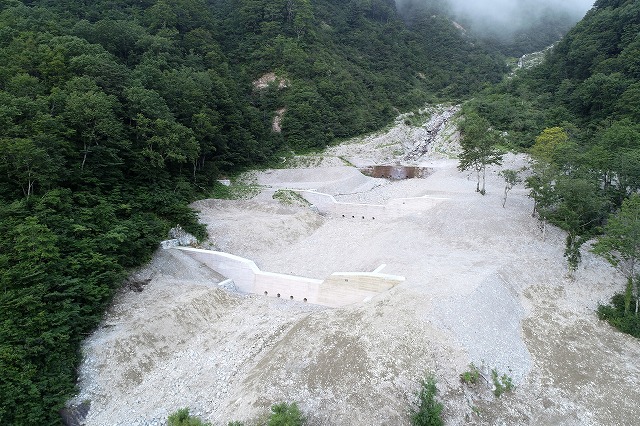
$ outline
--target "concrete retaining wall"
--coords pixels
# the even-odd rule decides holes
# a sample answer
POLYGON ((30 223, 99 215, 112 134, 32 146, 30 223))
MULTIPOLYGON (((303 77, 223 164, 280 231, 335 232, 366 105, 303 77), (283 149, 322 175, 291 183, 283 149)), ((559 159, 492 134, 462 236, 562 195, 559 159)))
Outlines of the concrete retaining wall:
POLYGON ((261 271, 256 276, 256 282, 252 293, 275 297, 279 297, 291 300, 307 302, 317 304, 318 294, 323 281, 309 278, 261 271))
POLYGON ((248 259, 222 252, 186 247, 176 247, 174 248, 188 253, 193 258, 224 276, 233 280, 236 288, 242 292, 249 293, 253 292, 255 281, 255 277, 260 271, 256 264, 252 261, 248 259))
POLYGON ((370 299, 374 296, 391 288, 399 283, 405 281, 404 277, 379 273, 380 267, 374 272, 336 272, 325 280, 320 280, 309 278, 261 271, 253 261, 227 253, 186 247, 174 247, 185 252, 198 261, 228 278, 233 280, 237 289, 242 292, 258 294, 333 307, 340 307, 355 303, 361 303, 370 299))
POLYGON ((428 209, 448 198, 426 196, 422 197, 404 198, 390 200, 386 205, 371 204, 349 203, 338 202, 332 195, 306 190, 300 190, 298 191, 304 198, 315 206, 321 214, 327 214, 339 218, 366 220, 374 220, 378 219, 399 217, 409 214, 414 214, 428 209))

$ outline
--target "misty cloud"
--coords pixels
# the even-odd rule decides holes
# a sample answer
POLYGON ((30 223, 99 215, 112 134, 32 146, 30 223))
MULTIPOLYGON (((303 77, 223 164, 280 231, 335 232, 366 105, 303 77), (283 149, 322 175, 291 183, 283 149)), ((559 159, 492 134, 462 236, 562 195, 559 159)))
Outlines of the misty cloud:
POLYGON ((529 27, 543 16, 558 15, 570 16, 576 21, 582 18, 587 11, 593 6, 594 0, 473 0, 395 0, 399 10, 408 7, 425 7, 430 10, 436 8, 440 10, 448 10, 454 17, 471 26, 477 31, 512 33, 529 27))
POLYGON ((462 0, 449 0, 451 7, 455 13, 469 18, 476 22, 480 21, 491 23, 509 25, 513 23, 520 25, 526 25, 526 21, 541 15, 543 12, 551 10, 561 13, 567 13, 576 16, 582 16, 591 8, 594 2, 593 0, 566 0, 562 1, 550 0, 478 0, 474 1, 462 0))

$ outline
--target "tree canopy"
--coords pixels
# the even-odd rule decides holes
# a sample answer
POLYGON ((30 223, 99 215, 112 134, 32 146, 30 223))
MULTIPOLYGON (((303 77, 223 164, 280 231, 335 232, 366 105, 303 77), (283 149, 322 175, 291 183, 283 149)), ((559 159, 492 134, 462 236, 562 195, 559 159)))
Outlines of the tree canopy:
MULTIPOLYGON (((640 195, 634 194, 623 202, 621 209, 610 217, 603 230, 603 235, 599 237, 593 248, 594 252, 603 256, 606 260, 623 273, 633 291, 636 302, 635 313, 638 314, 638 298, 640 287, 640 277, 638 277, 637 266, 640 259, 640 195)), ((628 312, 628 304, 625 308, 628 312)))
POLYGON ((475 170, 477 177, 476 191, 485 196, 485 182, 486 166, 493 164, 501 164, 502 154, 497 150, 496 146, 499 141, 499 137, 495 131, 491 129, 488 121, 473 112, 470 112, 465 115, 465 119, 461 126, 461 145, 462 151, 459 156, 458 170, 475 170))

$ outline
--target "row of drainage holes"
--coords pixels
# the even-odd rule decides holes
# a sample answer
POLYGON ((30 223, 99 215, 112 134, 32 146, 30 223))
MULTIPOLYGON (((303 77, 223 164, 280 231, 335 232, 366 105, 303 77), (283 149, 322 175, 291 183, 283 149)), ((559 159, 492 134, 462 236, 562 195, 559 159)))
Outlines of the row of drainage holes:
MULTIPOLYGON (((277 293, 277 297, 280 298, 281 296, 281 294, 279 293, 277 293)), ((268 295, 268 291, 265 291, 264 294, 266 296, 268 295)), ((307 302, 307 298, 303 298, 303 301, 306 302, 307 302)), ((290 300, 292 300, 295 298, 292 296, 290 296, 290 300)))
MULTIPOLYGON (((342 217, 344 218, 347 216, 343 214, 342 217)), ((362 216, 362 219, 365 219, 365 216, 362 216)), ((350 217, 355 218, 355 216, 353 215, 350 217)), ((375 217, 372 217, 373 220, 375 220, 375 217)))

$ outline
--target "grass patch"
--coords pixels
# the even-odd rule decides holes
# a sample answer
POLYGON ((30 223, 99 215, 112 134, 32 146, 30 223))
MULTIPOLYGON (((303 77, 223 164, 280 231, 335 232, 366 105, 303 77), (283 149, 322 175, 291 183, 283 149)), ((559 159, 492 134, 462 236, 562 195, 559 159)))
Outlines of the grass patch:
POLYGON ((319 166, 322 161, 322 157, 315 155, 307 155, 303 156, 297 156, 291 159, 287 167, 296 168, 308 168, 315 167, 319 166))
POLYGON ((200 419, 189 414, 189 408, 183 408, 170 415, 167 422, 168 426, 211 426, 211 423, 205 423, 200 419))
POLYGON ((237 200, 248 199, 255 197, 262 190, 262 186, 256 184, 240 182, 232 182, 232 185, 228 186, 218 183, 215 184, 209 198, 237 200))
POLYGON ((513 383, 512 378, 505 374, 500 376, 496 368, 491 370, 491 375, 494 386, 494 395, 498 398, 502 396, 505 393, 513 391, 515 387, 513 383))
POLYGON ((307 207, 311 205, 305 198, 295 191, 289 190, 276 190, 272 196, 273 199, 276 200, 285 205, 294 205, 303 206, 307 207))
POLYGON ((338 156, 338 158, 342 161, 344 165, 348 166, 353 167, 355 168, 356 166, 344 157, 342 156, 338 156))
POLYGON ((476 364, 471 363, 468 370, 460 374, 460 378, 462 382, 468 385, 475 385, 479 382, 480 374, 479 368, 474 365, 476 364))
POLYGON ((247 172, 235 178, 230 179, 231 185, 226 185, 216 181, 208 194, 208 198, 220 199, 237 200, 249 199, 254 197, 259 194, 263 187, 257 183, 255 173, 247 172))
POLYGON ((440 426, 445 425, 442 416, 443 404, 436 400, 437 390, 435 378, 431 375, 428 375, 421 383, 421 388, 419 394, 419 407, 411 413, 411 426, 440 426))

